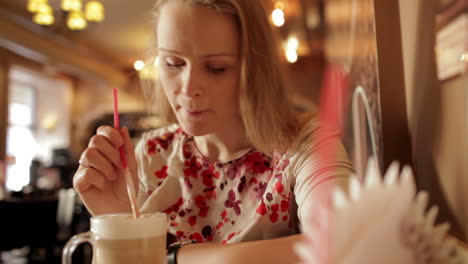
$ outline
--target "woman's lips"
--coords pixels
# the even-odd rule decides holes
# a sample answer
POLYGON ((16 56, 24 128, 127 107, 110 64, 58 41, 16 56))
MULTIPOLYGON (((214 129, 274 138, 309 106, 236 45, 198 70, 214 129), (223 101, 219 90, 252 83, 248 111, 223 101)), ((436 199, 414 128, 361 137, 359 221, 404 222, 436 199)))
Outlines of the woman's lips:
POLYGON ((201 115, 205 112, 206 112, 206 110, 202 111, 193 111, 186 109, 183 110, 188 114, 188 115, 193 117, 197 117, 201 115))

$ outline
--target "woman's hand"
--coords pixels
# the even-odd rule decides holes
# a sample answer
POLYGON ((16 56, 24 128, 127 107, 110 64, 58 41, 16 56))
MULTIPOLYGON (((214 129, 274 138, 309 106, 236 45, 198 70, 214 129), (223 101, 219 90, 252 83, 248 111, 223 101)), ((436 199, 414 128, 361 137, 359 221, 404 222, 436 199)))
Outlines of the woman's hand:
POLYGON ((80 165, 74 176, 74 187, 80 196, 85 205, 92 215, 99 215, 99 214, 131 212, 131 205, 127 193, 123 167, 119 152, 119 147, 123 145, 126 155, 128 164, 137 193, 138 191, 138 183, 137 168, 134 150, 127 128, 123 128, 119 131, 109 126, 102 126, 97 129, 97 134, 92 137, 87 148, 82 154, 80 160, 80 165))

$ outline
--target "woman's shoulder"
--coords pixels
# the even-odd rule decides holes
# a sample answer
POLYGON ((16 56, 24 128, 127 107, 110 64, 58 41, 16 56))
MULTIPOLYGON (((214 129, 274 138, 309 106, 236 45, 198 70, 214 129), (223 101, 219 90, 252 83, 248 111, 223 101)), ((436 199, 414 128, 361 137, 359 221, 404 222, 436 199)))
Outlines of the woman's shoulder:
POLYGON ((294 144, 296 148, 291 150, 289 154, 289 172, 297 182, 309 181, 315 184, 318 182, 314 179, 321 179, 320 175, 329 175, 323 173, 331 173, 332 178, 340 178, 339 182, 340 186, 345 186, 348 180, 348 176, 352 173, 352 165, 349 159, 348 154, 341 140, 341 132, 336 128, 326 127, 322 126, 316 114, 311 114, 302 117, 302 123, 294 144))
POLYGON ((340 153, 345 151, 342 145, 341 136, 341 131, 335 128, 329 127, 323 127, 316 113, 304 113, 297 118, 299 126, 299 128, 295 138, 288 152, 288 156, 294 159, 295 158, 301 159, 309 157, 313 153, 319 151, 324 151, 335 150, 340 153))

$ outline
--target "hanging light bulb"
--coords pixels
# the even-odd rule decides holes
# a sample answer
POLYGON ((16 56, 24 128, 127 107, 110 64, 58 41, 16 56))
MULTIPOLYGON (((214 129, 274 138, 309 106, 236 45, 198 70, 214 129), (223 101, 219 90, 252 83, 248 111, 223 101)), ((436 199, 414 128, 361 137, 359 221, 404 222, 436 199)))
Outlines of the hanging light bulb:
POLYGON ((73 11, 69 13, 67 21, 67 25, 69 29, 74 30, 80 30, 84 29, 87 25, 87 22, 83 16, 83 13, 80 11, 73 11))
POLYGON ((294 63, 298 60, 298 56, 297 51, 299 47, 299 40, 295 37, 293 36, 288 39, 285 49, 285 54, 286 58, 290 63, 294 63))
POLYGON ((47 0, 30 0, 28 1, 27 10, 29 11, 33 13, 39 12, 38 11, 40 6, 46 4, 47 4, 47 0))
POLYGON ((86 4, 85 12, 85 16, 88 21, 97 22, 99 22, 103 20, 104 18, 104 8, 102 4, 98 1, 91 1, 86 4))
POLYGON ((286 59, 291 63, 295 63, 297 61, 298 57, 297 51, 293 49, 288 49, 285 51, 286 59))
POLYGON ((62 6, 61 4, 62 10, 69 12, 76 11, 80 11, 82 7, 82 1, 80 0, 62 0, 62 6))
POLYGON ((52 8, 47 4, 43 4, 41 5, 40 5, 38 10, 36 14, 34 15, 33 20, 36 23, 40 25, 50 25, 54 23, 54 18, 52 8))
POLYGON ((279 1, 277 2, 276 2, 274 6, 275 8, 271 15, 271 17, 272 21, 275 26, 280 27, 284 25, 285 21, 284 5, 283 2, 279 1))
POLYGON ((290 36, 288 40, 286 46, 287 49, 292 49, 297 50, 299 47, 299 40, 294 36, 290 36))
POLYGON ((280 9, 275 9, 272 13, 272 20, 274 25, 278 27, 280 27, 284 25, 285 21, 284 15, 284 11, 280 9))
POLYGON ((138 71, 142 70, 145 66, 145 63, 143 61, 139 60, 137 60, 136 62, 135 60, 134 67, 137 71, 138 71))
POLYGON ((279 1, 277 2, 276 2, 274 6, 276 8, 274 9, 279 9, 284 10, 284 3, 280 1, 279 1))

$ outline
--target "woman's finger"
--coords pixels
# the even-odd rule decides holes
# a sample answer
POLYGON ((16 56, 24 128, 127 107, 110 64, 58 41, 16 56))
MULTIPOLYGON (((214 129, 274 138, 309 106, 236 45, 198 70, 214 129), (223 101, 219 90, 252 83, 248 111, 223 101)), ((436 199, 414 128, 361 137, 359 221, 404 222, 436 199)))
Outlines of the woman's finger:
POLYGON ((97 135, 101 135, 106 137, 110 143, 116 147, 117 147, 121 146, 124 142, 124 141, 119 131, 109 126, 100 126, 97 130, 97 135))
POLYGON ((82 165, 96 169, 96 170, 110 180, 114 180, 117 178, 116 173, 116 171, 110 161, 104 157, 102 153, 101 153, 95 148, 87 148, 83 153, 81 158, 80 160, 82 165))
POLYGON ((75 175, 73 179, 73 184, 75 189, 79 192, 84 192, 88 190, 90 188, 94 186, 98 188, 99 189, 103 190, 105 185, 105 180, 104 176, 95 169, 91 167, 86 167, 86 165, 80 165, 80 166, 75 175))
POLYGON ((104 156, 111 161, 113 165, 117 167, 122 169, 123 168, 122 163, 120 157, 118 148, 111 144, 108 140, 108 138, 102 135, 94 135, 91 139, 89 144, 89 148, 93 148, 98 150, 104 156))

